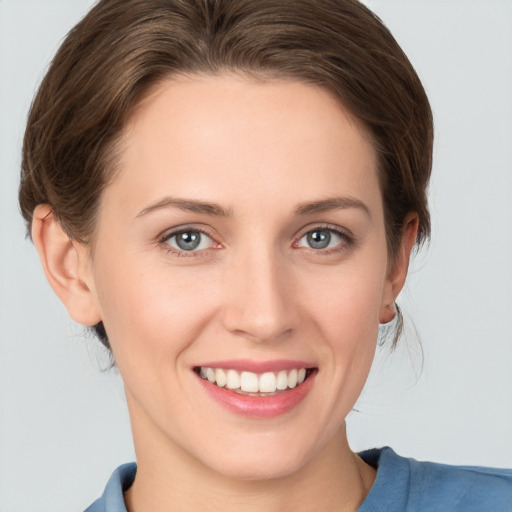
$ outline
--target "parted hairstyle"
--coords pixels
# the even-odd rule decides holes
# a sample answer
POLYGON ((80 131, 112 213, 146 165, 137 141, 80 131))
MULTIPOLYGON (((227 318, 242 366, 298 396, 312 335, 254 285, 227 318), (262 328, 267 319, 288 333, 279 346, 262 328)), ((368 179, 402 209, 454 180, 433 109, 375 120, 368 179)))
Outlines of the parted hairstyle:
MULTIPOLYGON (((150 88, 173 76, 233 72, 263 80, 277 78, 296 80, 327 89, 364 127, 377 154, 389 257, 393 258, 400 244, 405 216, 415 211, 419 218, 417 245, 421 245, 430 235, 430 220, 427 203, 427 190, 432 164, 433 127, 431 109, 421 82, 403 51, 379 18, 357 0, 100 0, 68 34, 50 65, 31 106, 24 138, 19 202, 29 231, 35 206, 48 203, 68 235, 79 243, 93 244, 101 190, 114 178, 123 129, 134 109, 150 88)), ((110 348, 104 325, 93 326, 103 344, 110 348)))

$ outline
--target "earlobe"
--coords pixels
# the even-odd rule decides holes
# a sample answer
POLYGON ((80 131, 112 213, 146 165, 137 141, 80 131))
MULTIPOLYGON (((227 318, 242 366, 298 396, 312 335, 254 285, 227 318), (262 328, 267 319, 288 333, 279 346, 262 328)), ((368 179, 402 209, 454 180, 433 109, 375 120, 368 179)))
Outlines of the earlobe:
POLYGON ((394 304, 396 298, 404 286, 408 271, 411 252, 414 246, 418 232, 419 222, 418 216, 415 212, 411 212, 405 217, 401 243, 392 265, 390 267, 386 281, 379 322, 386 323, 392 321, 396 313, 394 304))
POLYGON ((393 321, 396 315, 396 309, 395 304, 396 303, 392 302, 391 303, 387 303, 382 306, 379 319, 379 323, 382 324, 387 324, 393 321))
POLYGON ((70 238, 56 217, 50 205, 42 204, 35 207, 32 225, 32 238, 38 252, 44 272, 52 288, 64 304, 71 318, 82 325, 95 325, 101 320, 85 269, 84 260, 87 256, 85 247, 81 246, 70 238))

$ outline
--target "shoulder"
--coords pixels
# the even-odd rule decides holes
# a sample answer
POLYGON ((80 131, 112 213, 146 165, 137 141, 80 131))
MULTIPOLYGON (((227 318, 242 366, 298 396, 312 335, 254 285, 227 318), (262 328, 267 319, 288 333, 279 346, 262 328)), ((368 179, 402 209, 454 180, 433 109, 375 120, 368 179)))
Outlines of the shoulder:
POLYGON ((370 450, 361 454, 362 459, 377 468, 377 478, 374 485, 359 512, 370 512, 390 509, 388 504, 392 504, 392 510, 441 512, 442 511, 486 512, 491 510, 495 512, 512 512, 512 470, 505 469, 464 466, 457 466, 428 462, 421 462, 411 458, 401 457, 388 447, 380 450, 370 450))
POLYGON ((407 459, 409 464, 411 477, 411 501, 420 503, 428 510, 434 510, 435 505, 440 510, 457 510, 469 512, 491 511, 498 512, 512 512, 512 471, 490 468, 455 466, 417 461, 413 459, 407 459))
POLYGON ((137 468, 136 463, 130 463, 119 466, 114 472, 110 478, 101 497, 88 507, 84 512, 126 512, 123 496, 123 492, 130 487, 134 480, 137 468))

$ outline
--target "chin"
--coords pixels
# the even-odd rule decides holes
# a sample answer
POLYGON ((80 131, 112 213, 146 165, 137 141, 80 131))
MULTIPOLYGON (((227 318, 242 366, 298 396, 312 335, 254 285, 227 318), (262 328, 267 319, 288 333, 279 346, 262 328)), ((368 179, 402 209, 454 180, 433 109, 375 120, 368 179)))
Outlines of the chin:
POLYGON ((224 443, 218 443, 214 449, 207 446, 205 450, 196 454, 201 463, 216 473, 225 477, 246 481, 263 481, 274 480, 288 477, 300 471, 318 456, 321 448, 311 444, 311 439, 291 439, 292 436, 275 436, 270 433, 253 436, 243 436, 228 446, 224 443))
POLYGON ((245 456, 237 459, 239 460, 230 460, 221 462, 211 469, 229 478, 244 481, 265 481, 281 479, 288 477, 298 472, 305 466, 306 462, 302 460, 296 459, 283 458, 276 456, 272 456, 274 457, 248 460, 245 456))

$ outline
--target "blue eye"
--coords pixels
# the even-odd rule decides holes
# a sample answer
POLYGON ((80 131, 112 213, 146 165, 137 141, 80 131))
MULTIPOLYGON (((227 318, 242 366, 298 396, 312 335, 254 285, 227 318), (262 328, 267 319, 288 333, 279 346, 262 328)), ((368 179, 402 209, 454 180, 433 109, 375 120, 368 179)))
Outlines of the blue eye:
POLYGON ((177 233, 174 233, 167 237, 164 241, 176 250, 189 252, 198 251, 210 248, 212 244, 212 241, 210 237, 201 231, 189 229, 191 230, 184 230, 177 233))
POLYGON ((308 232, 300 238, 298 246, 318 250, 322 250, 335 248, 341 245, 344 241, 343 235, 332 229, 318 228, 308 232))

